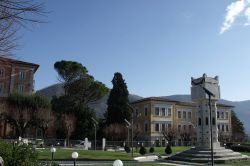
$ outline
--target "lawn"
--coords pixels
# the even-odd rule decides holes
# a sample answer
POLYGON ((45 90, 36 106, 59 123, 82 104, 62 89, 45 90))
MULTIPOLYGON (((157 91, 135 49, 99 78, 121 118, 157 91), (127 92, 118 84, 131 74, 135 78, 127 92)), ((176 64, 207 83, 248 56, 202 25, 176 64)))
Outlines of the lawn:
MULTIPOLYGON (((124 160, 133 160, 131 153, 119 152, 115 152, 96 150, 98 151, 91 150, 87 150, 67 148, 58 148, 54 154, 54 159, 57 160, 70 160, 72 152, 77 151, 79 154, 79 158, 77 159, 88 160, 113 160, 117 159, 124 160)), ((50 160, 51 158, 51 153, 49 148, 45 148, 47 149, 41 149, 37 150, 39 155, 39 159, 42 160, 50 160)), ((172 147, 173 154, 189 149, 190 147, 179 146, 177 147, 172 147)), ((165 147, 155 147, 155 150, 154 154, 159 155, 164 155, 165 153, 165 147)), ((138 148, 136 153, 136 148, 134 151, 134 157, 139 156, 141 155, 138 153, 139 149, 138 148)), ((147 151, 149 151, 149 148, 147 148, 147 151)))
MULTIPOLYGON (((83 160, 113 160, 117 159, 124 160, 132 160, 131 154, 130 154, 123 152, 113 152, 97 150, 96 151, 92 150, 70 149, 60 148, 59 150, 58 148, 54 154, 54 159, 57 160, 69 160, 73 159, 71 157, 72 152, 76 151, 79 155, 78 159, 83 160)), ((50 149, 41 149, 43 150, 38 150, 38 158, 41 160, 51 160, 51 154, 50 149)), ((137 156, 139 155, 138 153, 133 156, 137 156)))

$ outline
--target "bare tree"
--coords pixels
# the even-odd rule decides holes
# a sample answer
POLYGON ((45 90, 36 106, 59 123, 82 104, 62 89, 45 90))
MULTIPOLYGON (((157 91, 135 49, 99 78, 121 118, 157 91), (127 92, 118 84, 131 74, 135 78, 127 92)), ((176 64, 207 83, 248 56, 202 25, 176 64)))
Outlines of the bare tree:
POLYGON ((38 23, 42 22, 37 18, 38 14, 40 16, 45 14, 43 7, 43 4, 39 2, 36 2, 36 0, 0 0, 0 56, 5 56, 10 55, 12 50, 17 47, 16 42, 17 38, 18 39, 17 35, 17 31, 22 27, 26 27, 28 23, 38 23))
POLYGON ((177 135, 177 131, 173 128, 170 128, 172 129, 162 131, 162 133, 165 139, 166 140, 170 143, 169 144, 173 145, 174 143, 174 141, 177 135))

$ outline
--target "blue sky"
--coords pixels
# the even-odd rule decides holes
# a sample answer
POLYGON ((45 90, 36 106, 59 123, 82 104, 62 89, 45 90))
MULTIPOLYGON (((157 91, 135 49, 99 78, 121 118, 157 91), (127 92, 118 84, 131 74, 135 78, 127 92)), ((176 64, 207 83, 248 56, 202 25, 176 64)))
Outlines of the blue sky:
POLYGON ((73 60, 82 63, 97 80, 101 81, 111 88, 111 81, 115 72, 121 72, 127 84, 130 93, 145 97, 154 96, 163 96, 177 94, 190 94, 190 77, 200 77, 204 73, 213 77, 219 75, 222 98, 237 101, 250 99, 250 75, 249 71, 250 57, 250 29, 248 25, 250 18, 249 0, 240 0, 236 1, 228 0, 191 0, 187 1, 183 0, 76 0, 72 1, 60 0, 45 0, 45 7, 49 13, 45 19, 48 23, 36 25, 29 29, 22 30, 22 38, 19 42, 21 47, 14 53, 19 59, 39 64, 40 67, 35 76, 35 90, 43 88, 58 82, 56 73, 52 67, 55 62, 61 60, 73 60))

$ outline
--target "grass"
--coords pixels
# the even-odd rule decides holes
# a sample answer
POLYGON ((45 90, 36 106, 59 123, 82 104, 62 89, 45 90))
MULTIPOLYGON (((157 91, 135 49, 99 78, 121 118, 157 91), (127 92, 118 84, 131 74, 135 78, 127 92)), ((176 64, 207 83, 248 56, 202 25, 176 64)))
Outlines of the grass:
MULTIPOLYGON (((98 151, 91 150, 87 150, 68 148, 58 148, 56 152, 54 154, 54 159, 57 160, 70 160, 72 152, 77 151, 79 154, 79 158, 77 159, 86 160, 113 160, 117 159, 124 160, 133 160, 131 153, 119 152, 115 152, 96 150, 98 151)), ((39 158, 41 160, 50 160, 51 158, 51 153, 49 148, 45 149, 38 150, 39 158)), ((173 154, 189 149, 190 147, 179 146, 177 147, 172 147, 173 154)), ((164 155, 165 153, 165 147, 155 147, 155 151, 154 154, 159 155, 164 155)), ((139 149, 138 147, 137 152, 136 153, 136 148, 135 150, 134 157, 139 156, 141 155, 138 153, 139 149)), ((147 148, 147 151, 149 151, 149 148, 147 148)))
MULTIPOLYGON (((87 150, 67 148, 60 148, 55 152, 54 157, 55 160, 71 160, 71 156, 72 152, 76 151, 80 154, 78 160, 114 160, 118 159, 123 160, 133 160, 132 156, 131 158, 131 153, 119 152, 113 152, 97 150, 98 151, 91 150, 87 150)), ((41 160, 51 160, 51 153, 49 148, 47 149, 38 150, 39 158, 41 160)), ((237 162, 224 164, 217 164, 215 165, 226 166, 235 166, 250 165, 250 161, 241 161, 237 162)), ((172 147, 173 154, 189 149, 191 147, 177 146, 176 147, 172 147)), ((154 150, 155 148, 154 154, 160 155, 164 155, 165 147, 155 147, 154 150)), ((149 166, 153 164, 151 163, 130 163, 128 164, 124 164, 124 166, 149 166)), ((112 164, 107 164, 99 165, 99 164, 95 166, 112 166, 112 164)), ((241 154, 250 156, 250 152, 245 152, 241 154)), ((155 163, 152 165, 157 166, 162 166, 162 164, 159 164, 155 163)), ((140 156, 140 154, 136 152, 135 151, 134 156, 140 156)), ((148 152, 149 148, 147 148, 148 152)), ((96 165, 91 165, 94 166, 96 165)))
MULTIPOLYGON (((54 159, 57 160, 71 160, 71 156, 72 152, 77 151, 79 155, 78 159, 81 160, 113 160, 117 159, 124 160, 132 160, 131 154, 128 154, 124 152, 113 152, 97 150, 98 151, 90 150, 73 149, 69 149, 59 148, 61 149, 57 149, 57 150, 54 154, 54 159)), ((38 156, 39 160, 50 160, 51 158, 51 154, 50 149, 41 149, 43 150, 38 150, 38 156)), ((138 156, 138 154, 135 154, 135 156, 138 156)))

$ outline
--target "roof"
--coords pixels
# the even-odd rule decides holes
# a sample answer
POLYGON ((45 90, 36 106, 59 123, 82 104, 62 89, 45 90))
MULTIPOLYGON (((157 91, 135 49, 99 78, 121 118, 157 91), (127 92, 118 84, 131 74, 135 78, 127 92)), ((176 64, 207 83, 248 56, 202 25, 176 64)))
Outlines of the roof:
MULTIPOLYGON (((175 103, 179 105, 191 106, 195 106, 195 102, 189 101, 191 102, 186 102, 182 101, 174 100, 161 97, 146 97, 148 98, 144 98, 133 102, 130 104, 135 104, 140 103, 146 101, 156 101, 167 102, 171 102, 175 103)), ((233 107, 235 106, 219 103, 218 102, 218 106, 227 107, 233 107)))
POLYGON ((187 105, 194 106, 195 103, 193 102, 184 102, 176 100, 169 99, 161 97, 147 97, 149 98, 145 98, 132 102, 132 104, 134 104, 146 101, 158 101, 167 102, 171 102, 176 103, 180 105, 187 105))
POLYGON ((14 59, 7 57, 0 56, 0 61, 8 61, 15 64, 25 65, 31 67, 33 67, 35 69, 35 73, 39 67, 39 65, 34 63, 27 62, 14 59))

